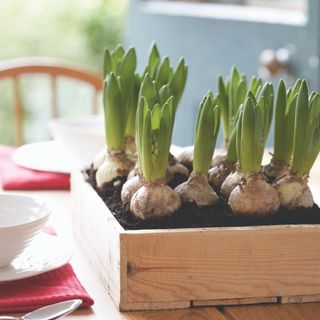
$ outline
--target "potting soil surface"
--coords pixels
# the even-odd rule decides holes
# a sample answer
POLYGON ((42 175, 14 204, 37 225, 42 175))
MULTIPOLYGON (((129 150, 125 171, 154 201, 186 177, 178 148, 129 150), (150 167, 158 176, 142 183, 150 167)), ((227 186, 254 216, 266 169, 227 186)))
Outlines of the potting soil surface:
MULTIPOLYGON (((121 189, 127 178, 117 178, 109 183, 105 184, 101 190, 96 187, 95 172, 92 168, 85 172, 87 180, 96 191, 125 230, 152 229, 192 228, 211 227, 252 226, 271 225, 304 224, 320 224, 320 208, 315 204, 313 208, 307 209, 300 209, 289 211, 281 209, 273 216, 262 218, 256 218, 242 217, 234 215, 229 208, 227 202, 220 200, 217 205, 202 208, 198 208, 195 204, 183 204, 175 213, 168 217, 149 220, 142 220, 136 217, 131 213, 129 205, 121 202, 121 189)), ((180 176, 176 176, 170 185, 173 188, 185 180, 180 176)))

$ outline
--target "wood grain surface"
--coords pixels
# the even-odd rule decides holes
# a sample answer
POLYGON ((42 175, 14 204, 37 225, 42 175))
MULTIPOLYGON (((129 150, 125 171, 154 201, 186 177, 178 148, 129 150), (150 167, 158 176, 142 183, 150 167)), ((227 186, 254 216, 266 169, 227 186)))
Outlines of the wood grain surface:
POLYGON ((241 298, 258 298, 308 294, 319 294, 320 288, 320 228, 312 226, 271 226, 266 227, 224 228, 172 231, 165 233, 155 231, 127 234, 127 255, 128 263, 127 302, 143 302, 224 299, 241 298))
MULTIPOLYGON (((45 201, 53 208, 53 212, 50 218, 50 225, 54 227, 60 237, 64 238, 67 245, 72 245, 74 253, 71 263, 78 277, 84 286, 95 300, 94 306, 90 309, 86 309, 78 310, 67 317, 71 320, 126 320, 158 320, 162 319, 175 320, 195 320, 199 319, 222 320, 315 320, 320 319, 320 303, 290 304, 283 305, 267 304, 252 306, 241 306, 225 307, 220 311, 213 307, 209 308, 200 307, 191 309, 163 311, 125 312, 123 313, 119 312, 102 284, 101 280, 96 274, 80 244, 74 240, 72 233, 72 222, 70 214, 72 210, 71 199, 69 192, 61 191, 14 191, 14 193, 36 197, 45 201)), ((320 161, 318 160, 313 170, 310 181, 311 186, 315 200, 320 204, 320 161)))
POLYGON ((126 313, 126 319, 131 320, 167 320, 165 319, 172 320, 229 320, 220 312, 214 308, 200 308, 196 309, 173 310, 159 311, 150 311, 130 312, 126 313))
POLYGON ((299 320, 316 320, 320 319, 320 304, 310 304, 303 304, 281 305, 280 304, 274 305, 263 305, 249 306, 227 307, 223 308, 223 312, 228 319, 237 320, 299 320))

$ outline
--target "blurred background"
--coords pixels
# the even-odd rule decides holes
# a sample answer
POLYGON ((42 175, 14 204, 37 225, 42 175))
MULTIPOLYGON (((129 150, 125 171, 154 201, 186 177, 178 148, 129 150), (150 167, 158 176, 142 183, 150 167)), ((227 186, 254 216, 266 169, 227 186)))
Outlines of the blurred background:
MULTIPOLYGON (((247 73, 248 77, 259 75, 265 80, 277 82, 280 77, 292 82, 298 77, 307 78, 312 89, 319 89, 319 30, 320 3, 316 0, 227 0, 206 1, 192 0, 187 1, 169 0, 54 0, 0 0, 1 17, 0 22, 0 60, 29 56, 45 56, 62 58, 100 73, 102 62, 103 48, 107 46, 111 48, 120 42, 127 46, 133 45, 137 48, 139 68, 145 65, 151 41, 155 40, 162 55, 169 55, 173 64, 183 55, 189 65, 189 75, 186 90, 178 112, 174 136, 174 143, 182 145, 192 144, 194 120, 197 106, 203 95, 210 89, 216 90, 217 74, 227 75, 233 65, 237 65, 241 72, 247 73)), ((23 115, 25 142, 44 140, 50 138, 45 124, 49 117, 50 87, 46 78, 42 76, 26 78, 21 79, 24 111, 23 115)), ((87 105, 92 99, 90 90, 84 86, 75 85, 71 80, 59 81, 59 93, 57 97, 61 116, 88 113, 87 105)), ((15 144, 14 114, 11 100, 13 93, 10 81, 0 79, 0 143, 15 144)))
MULTIPOLYGON (((84 67, 89 68, 100 74, 103 52, 106 46, 113 47, 122 42, 127 1, 123 0, 30 0, 26 1, 20 0, 0 0, 0 60, 32 56, 39 56, 61 58, 84 67)), ((46 123, 50 115, 50 92, 49 77, 41 76, 24 76, 21 80, 21 95, 23 99, 24 114, 23 112, 25 142, 45 140, 49 138, 49 134, 46 123)), ((88 107, 91 97, 90 87, 65 79, 60 79, 58 86, 58 102, 61 116, 75 115, 88 113, 88 107)), ((15 144, 15 134, 13 106, 13 91, 11 79, 0 80, 0 144, 15 144)))

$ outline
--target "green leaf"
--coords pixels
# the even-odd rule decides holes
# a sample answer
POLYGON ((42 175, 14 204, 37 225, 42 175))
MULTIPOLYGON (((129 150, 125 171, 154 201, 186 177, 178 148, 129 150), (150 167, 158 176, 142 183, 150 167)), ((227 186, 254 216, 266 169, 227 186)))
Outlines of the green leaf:
POLYGON ((183 58, 181 58, 175 71, 172 77, 170 84, 171 93, 175 98, 174 103, 175 101, 175 108, 176 110, 178 106, 184 90, 187 78, 188 68, 183 58))
POLYGON ((229 105, 228 96, 225 85, 223 79, 224 78, 220 75, 218 78, 218 83, 219 101, 219 105, 221 110, 221 114, 223 125, 223 131, 225 139, 229 140, 230 134, 231 134, 230 130, 229 111, 229 105))
POLYGON ((285 163, 290 164, 293 150, 294 130, 295 115, 297 99, 297 95, 296 95, 289 106, 288 107, 286 111, 285 121, 283 125, 284 129, 283 130, 283 134, 285 138, 282 150, 282 155, 279 159, 284 161, 285 163))
POLYGON ((235 67, 233 67, 231 75, 231 78, 229 90, 229 113, 231 116, 235 115, 239 106, 237 106, 236 95, 236 91, 238 84, 240 80, 240 75, 238 69, 235 67))
POLYGON ((149 56, 148 65, 151 67, 155 64, 157 60, 160 60, 160 55, 159 51, 155 42, 153 42, 150 49, 149 56))
POLYGON ((104 110, 105 118, 106 138, 106 142, 109 150, 124 150, 124 142, 125 128, 126 120, 125 115, 121 101, 121 93, 120 88, 118 82, 114 73, 111 73, 107 78, 105 82, 104 93, 104 110))
POLYGON ((195 140, 194 151, 194 155, 193 170, 204 175, 207 175, 215 147, 217 136, 219 130, 220 118, 220 111, 219 107, 213 105, 213 98, 209 93, 205 98, 203 102, 200 104, 197 117, 195 140))
POLYGON ((149 107, 152 108, 155 104, 159 102, 159 98, 158 93, 156 87, 153 82, 149 74, 146 74, 140 88, 139 97, 140 97, 144 96, 146 99, 149 107))
POLYGON ((306 142, 305 146, 306 154, 305 160, 301 174, 309 173, 318 154, 319 150, 317 146, 318 142, 317 139, 315 142, 315 136, 317 135, 317 131, 319 127, 320 115, 320 97, 319 93, 315 93, 311 101, 309 100, 309 106, 308 119, 306 135, 305 136, 306 142))
POLYGON ((142 168, 143 166, 143 156, 142 145, 144 121, 145 116, 149 108, 146 100, 145 97, 141 97, 138 104, 136 116, 136 140, 138 153, 138 157, 139 167, 142 168))
POLYGON ((120 63, 119 70, 119 75, 123 78, 130 80, 132 83, 134 80, 134 74, 136 69, 137 61, 136 52, 134 48, 130 48, 126 54, 125 54, 120 63))
POLYGON ((160 62, 160 55, 157 46, 155 42, 154 41, 151 45, 150 51, 149 53, 148 64, 145 69, 143 75, 144 77, 148 72, 151 77, 151 78, 154 79, 160 62))
POLYGON ((239 108, 235 118, 235 123, 229 141, 227 153, 227 159, 230 161, 236 162, 238 160, 237 153, 237 147, 236 143, 237 133, 237 129, 239 125, 240 112, 241 113, 243 109, 243 103, 239 108))
POLYGON ((160 125, 161 113, 161 109, 162 109, 159 103, 158 103, 156 104, 155 104, 152 110, 152 130, 154 130, 159 129, 160 125))
POLYGON ((164 178, 166 170, 168 164, 169 152, 171 144, 173 128, 174 120, 174 98, 172 95, 166 102, 163 106, 161 112, 161 118, 159 130, 158 148, 158 152, 156 160, 153 174, 152 179, 155 180, 164 178))
POLYGON ((254 96, 257 96, 262 87, 262 80, 260 79, 255 78, 257 77, 252 77, 249 85, 249 90, 252 92, 254 96))
POLYGON ((196 140, 196 136, 198 131, 199 125, 200 117, 204 104, 207 99, 207 96, 204 96, 202 100, 199 105, 197 115, 196 114, 195 130, 194 140, 196 140))
POLYGON ((243 163, 242 154, 241 149, 242 151, 242 139, 241 135, 242 133, 242 129, 243 113, 244 105, 241 105, 239 111, 239 118, 237 124, 236 138, 236 142, 237 158, 240 164, 243 163))
POLYGON ((125 51, 122 46, 118 46, 115 50, 111 52, 112 64, 112 69, 115 73, 117 75, 119 71, 119 68, 120 62, 125 53, 125 51))
POLYGON ((296 107, 295 126, 294 139, 293 154, 292 169, 302 174, 302 172, 305 160, 305 145, 306 141, 305 137, 307 129, 308 111, 308 88, 307 84, 305 80, 303 80, 301 86, 299 93, 296 107))
POLYGON ((135 74, 134 77, 132 87, 132 93, 130 93, 130 107, 128 111, 127 121, 126 130, 126 136, 129 136, 134 137, 135 135, 135 128, 136 114, 138 103, 138 98, 141 82, 141 80, 139 74, 135 74))
MULTIPOLYGON (((274 155, 276 159, 280 160, 284 160, 282 155, 282 151, 287 137, 284 135, 283 128, 286 118, 286 107, 287 103, 286 98, 287 100, 286 91, 286 86, 283 80, 282 79, 279 83, 276 104, 275 117, 274 140, 274 155)), ((292 122, 292 126, 293 128, 293 124, 292 122)))
POLYGON ((240 160, 241 171, 245 174, 255 170, 255 160, 256 156, 255 153, 257 152, 256 147, 256 142, 255 133, 256 135, 255 124, 256 120, 255 113, 255 105, 253 100, 249 96, 245 102, 242 119, 241 144, 240 151, 241 155, 240 160))
POLYGON ((243 80, 240 80, 237 86, 236 91, 236 104, 240 106, 244 101, 246 96, 247 90, 247 88, 245 80, 241 79, 243 80))
POLYGON ((166 56, 162 61, 158 69, 158 71, 155 79, 160 89, 163 85, 164 85, 169 83, 170 73, 170 62, 168 56, 166 56))
POLYGON ((146 115, 145 113, 144 121, 142 137, 142 156, 143 154, 142 160, 143 158, 142 165, 142 173, 144 177, 148 180, 150 180, 152 176, 153 165, 152 152, 152 127, 151 120, 152 122, 151 116, 152 118, 151 110, 147 110, 146 115))
POLYGON ((171 94, 170 93, 170 88, 169 84, 165 84, 167 85, 163 85, 160 89, 159 92, 160 104, 162 105, 167 101, 171 94))
POLYGON ((297 79, 297 80, 293 88, 293 96, 299 93, 299 92, 301 88, 302 83, 302 79, 297 79))
POLYGON ((104 56, 103 73, 103 79, 105 80, 107 75, 112 71, 112 60, 110 52, 106 47, 105 49, 104 56))
POLYGON ((137 85, 136 87, 137 76, 135 75, 136 63, 137 65, 136 57, 136 53, 134 48, 130 48, 126 54, 122 58, 119 65, 119 76, 121 87, 122 103, 124 104, 125 110, 124 112, 127 114, 126 135, 134 136, 134 124, 135 114, 137 106, 137 85))
POLYGON ((273 87, 271 83, 267 83, 262 87, 258 100, 258 104, 260 104, 260 108, 262 112, 264 121, 263 128, 263 138, 265 142, 269 133, 273 117, 273 100, 274 98, 273 87))

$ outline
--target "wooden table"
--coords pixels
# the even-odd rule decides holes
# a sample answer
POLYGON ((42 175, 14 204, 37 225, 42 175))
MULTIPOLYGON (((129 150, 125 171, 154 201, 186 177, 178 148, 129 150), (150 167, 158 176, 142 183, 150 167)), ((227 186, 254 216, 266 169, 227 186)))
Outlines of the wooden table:
MULTIPOLYGON (((78 310, 67 318, 72 319, 101 320, 107 319, 114 320, 124 319, 135 320, 159 320, 163 319, 174 320, 234 320, 310 320, 320 319, 320 303, 300 304, 289 304, 283 305, 269 304, 249 306, 234 306, 219 308, 209 307, 164 311, 132 312, 120 313, 115 306, 88 262, 80 247, 73 240, 70 215, 71 209, 71 198, 69 192, 55 191, 31 191, 29 192, 13 192, 40 198, 47 202, 53 209, 53 213, 50 219, 50 225, 52 225, 60 236, 64 238, 66 242, 72 246, 74 254, 71 263, 84 286, 95 300, 95 305, 90 309, 82 310, 78 310)), ((310 184, 316 201, 320 204, 320 159, 318 159, 311 175, 310 184)))

